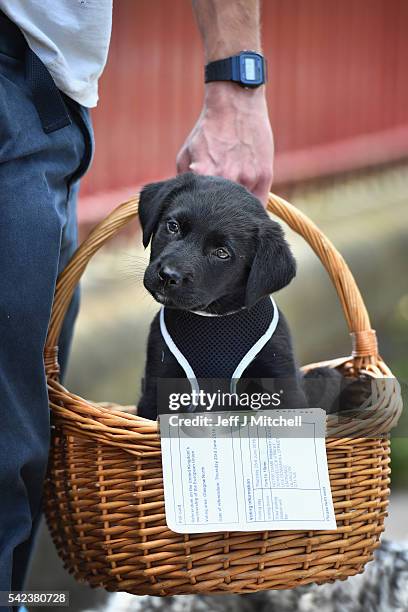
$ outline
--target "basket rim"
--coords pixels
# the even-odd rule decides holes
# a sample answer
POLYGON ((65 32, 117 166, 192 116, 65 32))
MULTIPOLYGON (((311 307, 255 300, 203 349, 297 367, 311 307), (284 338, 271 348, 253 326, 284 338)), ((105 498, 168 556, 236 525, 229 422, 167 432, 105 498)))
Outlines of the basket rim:
MULTIPOLYGON (((134 412, 123 411, 124 408, 131 408, 115 402, 97 402, 83 398, 70 391, 55 378, 50 378, 48 382, 49 404, 55 422, 62 424, 66 430, 76 434, 86 436, 113 446, 118 446, 123 450, 133 455, 146 457, 153 456, 160 456, 161 452, 160 430, 158 420, 151 420, 137 415, 136 408, 134 412)), ((361 371, 362 374, 378 380, 381 387, 379 394, 380 400, 364 413, 364 418, 360 419, 358 428, 352 417, 339 420, 336 415, 326 415, 327 438, 333 437, 344 440, 351 437, 355 439, 384 436, 396 425, 402 410, 402 402, 397 381, 385 363, 380 359, 375 366, 372 365, 361 371), (385 380, 392 381, 391 384, 381 385, 385 380), (385 395, 386 403, 384 408, 384 399, 385 395)), ((338 368, 348 367, 354 371, 352 356, 305 365, 302 369, 306 370, 324 365, 329 367, 338 368)))

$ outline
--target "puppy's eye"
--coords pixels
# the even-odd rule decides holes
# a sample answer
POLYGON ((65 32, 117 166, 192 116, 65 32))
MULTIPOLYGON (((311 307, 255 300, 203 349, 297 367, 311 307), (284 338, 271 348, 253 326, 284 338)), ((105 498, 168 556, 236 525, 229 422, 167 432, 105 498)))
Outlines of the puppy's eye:
POLYGON ((215 250, 214 253, 215 256, 221 259, 226 259, 230 258, 230 254, 228 250, 226 248, 222 247, 215 250))
POLYGON ((176 221, 172 220, 168 220, 170 221, 167 221, 167 229, 170 233, 175 234, 179 233, 180 229, 179 225, 176 221))

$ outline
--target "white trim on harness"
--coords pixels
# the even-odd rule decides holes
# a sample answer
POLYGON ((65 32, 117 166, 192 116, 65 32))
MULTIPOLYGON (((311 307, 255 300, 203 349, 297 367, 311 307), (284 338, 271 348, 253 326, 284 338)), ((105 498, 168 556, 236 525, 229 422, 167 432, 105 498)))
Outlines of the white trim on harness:
MULTIPOLYGON (((231 392, 236 393, 236 383, 239 379, 246 368, 261 350, 272 336, 277 326, 279 319, 279 312, 275 302, 271 295, 270 297, 274 310, 271 323, 266 331, 249 350, 241 360, 234 372, 231 381, 231 392)), ((176 345, 168 331, 164 317, 164 306, 160 311, 160 328, 163 338, 169 349, 176 359, 179 364, 183 369, 189 381, 193 391, 199 392, 199 387, 197 378, 191 366, 185 357, 176 345)))
POLYGON ((199 387, 196 375, 187 360, 178 348, 174 342, 167 329, 164 318, 164 307, 162 307, 160 311, 160 327, 162 335, 169 349, 183 369, 190 383, 192 390, 199 392, 199 387))
POLYGON ((272 336, 277 326, 279 319, 279 311, 271 295, 270 297, 274 310, 272 320, 267 330, 249 350, 239 363, 232 376, 231 383, 231 393, 236 393, 236 381, 239 380, 243 372, 265 345, 272 336))

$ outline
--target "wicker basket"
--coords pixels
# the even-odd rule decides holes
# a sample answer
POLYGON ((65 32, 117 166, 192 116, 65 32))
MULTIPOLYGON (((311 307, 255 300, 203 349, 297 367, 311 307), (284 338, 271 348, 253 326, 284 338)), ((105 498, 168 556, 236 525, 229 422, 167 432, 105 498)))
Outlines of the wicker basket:
POLYGON ((48 474, 45 485, 45 514, 53 540, 66 567, 77 579, 108 590, 161 596, 192 593, 248 593, 266 589, 286 589, 312 582, 320 583, 344 578, 361 572, 377 546, 386 514, 389 492, 389 441, 386 435, 401 413, 401 399, 398 384, 378 354, 375 334, 357 286, 344 260, 331 243, 305 215, 279 197, 270 194, 268 209, 305 238, 325 266, 337 291, 352 336, 352 356, 321 362, 348 374, 369 376, 379 384, 379 392, 366 412, 367 418, 361 438, 349 431, 347 422, 339 425, 329 417, 326 443, 332 492, 338 529, 328 531, 281 531, 213 533, 182 535, 170 531, 165 522, 160 443, 156 423, 128 413, 119 405, 91 402, 72 393, 58 382, 57 342, 64 316, 75 288, 91 257, 107 240, 137 215, 138 199, 133 199, 121 205, 96 227, 80 247, 58 280, 45 352, 45 360, 53 428, 48 474))

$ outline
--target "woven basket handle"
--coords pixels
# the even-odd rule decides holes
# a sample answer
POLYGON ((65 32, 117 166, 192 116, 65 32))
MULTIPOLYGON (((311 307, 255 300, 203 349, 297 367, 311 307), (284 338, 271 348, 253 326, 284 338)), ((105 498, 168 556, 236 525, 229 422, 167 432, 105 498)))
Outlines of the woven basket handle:
MULTIPOLYGON (((268 204, 268 210, 276 215, 306 240, 321 260, 330 276, 338 294, 352 338, 353 356, 360 366, 367 360, 376 362, 378 352, 375 331, 371 329, 368 313, 356 283, 346 263, 334 246, 308 217, 295 207, 276 195, 270 194, 268 204)), ((64 270, 60 275, 57 282, 45 350, 45 362, 48 374, 52 369, 57 376, 56 349, 63 321, 76 286, 93 255, 115 234, 130 221, 136 217, 138 210, 138 195, 136 197, 120 205, 106 218, 96 226, 84 242, 79 247, 64 270)))

